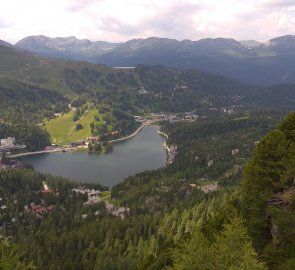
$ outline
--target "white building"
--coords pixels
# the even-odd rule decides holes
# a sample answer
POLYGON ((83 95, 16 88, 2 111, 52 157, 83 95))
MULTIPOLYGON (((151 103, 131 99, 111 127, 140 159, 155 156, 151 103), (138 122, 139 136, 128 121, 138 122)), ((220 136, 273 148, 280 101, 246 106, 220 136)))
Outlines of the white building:
POLYGON ((0 145, 3 146, 13 146, 15 143, 15 138, 13 137, 8 137, 5 139, 1 139, 0 141, 0 145))
POLYGON ((233 149, 232 152, 233 157, 234 156, 238 154, 239 153, 239 149, 233 149))

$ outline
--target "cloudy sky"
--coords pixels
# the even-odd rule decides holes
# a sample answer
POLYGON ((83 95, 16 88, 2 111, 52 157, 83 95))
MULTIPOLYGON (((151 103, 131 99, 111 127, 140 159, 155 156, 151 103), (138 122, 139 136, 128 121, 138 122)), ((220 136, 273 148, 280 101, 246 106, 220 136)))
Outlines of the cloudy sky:
POLYGON ((277 36, 289 34, 295 34, 295 0, 0 0, 0 39, 13 43, 26 36, 43 34, 50 37, 63 36, 75 36, 79 38, 86 38, 92 40, 101 40, 117 42, 137 38, 142 38, 153 36, 175 38, 179 40, 186 39, 196 40, 207 37, 230 37, 241 40, 255 39, 259 41, 264 41, 277 36))

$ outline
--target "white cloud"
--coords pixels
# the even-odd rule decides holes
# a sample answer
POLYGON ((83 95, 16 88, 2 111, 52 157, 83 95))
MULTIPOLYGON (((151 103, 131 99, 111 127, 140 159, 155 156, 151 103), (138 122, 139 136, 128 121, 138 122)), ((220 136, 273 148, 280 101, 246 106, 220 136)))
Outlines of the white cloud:
POLYGON ((294 0, 260 0, 258 4, 263 7, 275 8, 279 8, 293 6, 295 5, 294 0))
POLYGON ((237 39, 256 39, 262 41, 280 35, 295 34, 294 20, 295 16, 295 0, 289 0, 191 0, 80 0, 0 0, 1 11, 0 18, 0 38, 10 42, 14 42, 28 35, 67 36, 75 35, 79 38, 87 38, 92 40, 125 41, 129 39, 152 36, 159 36, 180 39, 189 39, 196 40, 207 37, 231 37, 237 39))

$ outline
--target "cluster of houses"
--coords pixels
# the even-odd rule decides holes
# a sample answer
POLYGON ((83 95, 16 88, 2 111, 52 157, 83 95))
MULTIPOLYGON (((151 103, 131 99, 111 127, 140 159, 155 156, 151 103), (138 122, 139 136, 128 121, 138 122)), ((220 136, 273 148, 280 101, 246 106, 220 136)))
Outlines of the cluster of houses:
POLYGON ((13 160, 9 160, 11 159, 3 161, 2 160, 1 156, 0 158, 0 170, 4 170, 18 168, 18 169, 23 168, 23 164, 21 161, 13 160))
MULTIPOLYGON (((75 142, 70 143, 69 147, 88 147, 89 144, 94 143, 99 143, 101 141, 101 137, 97 136, 90 136, 92 137, 87 137, 86 139, 75 142)), ((118 136, 119 134, 119 132, 117 131, 111 131, 113 132, 103 134, 102 136, 108 137, 111 136, 113 138, 118 136)))
POLYGON ((152 113, 145 119, 150 120, 151 120, 155 122, 158 121, 169 121, 171 123, 187 120, 185 118, 179 117, 175 115, 167 115, 164 113, 155 114, 157 113, 152 113))
MULTIPOLYGON (((36 205, 33 203, 32 203, 29 205, 24 205, 24 208, 25 212, 29 213, 33 213, 40 217, 46 213, 49 213, 53 211, 55 207, 54 205, 45 206, 43 201, 43 203, 36 205)), ((0 208, 1 211, 4 212, 8 210, 8 208, 6 205, 2 205, 0 208)), ((20 217, 21 216, 24 214, 20 213, 20 217)), ((11 221, 14 222, 14 220, 11 221)), ((14 219, 16 220, 15 217, 14 219)), ((16 204, 16 201, 15 202, 16 204)))
POLYGON ((148 93, 146 89, 144 87, 140 87, 139 91, 138 89, 138 94, 143 95, 144 95, 148 93))
POLYGON ((90 136, 92 137, 87 137, 86 139, 75 142, 70 143, 69 147, 89 147, 87 146, 91 143, 100 142, 100 137, 96 136, 90 136))
POLYGON ((126 207, 117 207, 110 203, 106 201, 105 200, 105 205, 107 210, 113 215, 120 218, 122 220, 123 220, 130 215, 130 208, 126 207))
POLYGON ((174 161, 177 154, 177 146, 174 145, 168 146, 165 141, 164 145, 167 151, 167 165, 172 164, 174 161))
POLYGON ((193 188, 197 188, 205 193, 209 193, 215 191, 219 190, 218 189, 218 182, 214 182, 213 184, 209 184, 201 186, 199 186, 195 184, 191 184, 189 185, 193 188))
POLYGON ((45 214, 45 213, 49 213, 53 211, 55 207, 54 205, 50 205, 46 207, 47 206, 42 205, 38 204, 40 205, 34 205, 36 204, 32 203, 31 202, 30 207, 28 205, 24 205, 26 206, 24 207, 27 212, 31 212, 30 211, 34 213, 39 216, 41 216, 45 214))
POLYGON ((101 192, 98 190, 90 189, 86 189, 82 187, 78 187, 80 188, 76 188, 72 189, 72 192, 75 192, 81 194, 87 194, 87 198, 88 198, 87 202, 84 203, 85 205, 90 204, 94 204, 100 202, 101 202, 101 192))
POLYGON ((218 189, 218 182, 214 182, 216 183, 205 185, 198 188, 203 191, 205 193, 207 193, 215 191, 218 189))
POLYGON ((46 151, 52 151, 60 148, 60 147, 54 144, 47 146, 43 149, 46 151))
POLYGON ((139 122, 143 124, 150 124, 154 122, 165 121, 172 123, 183 121, 198 121, 196 120, 200 117, 194 112, 187 112, 182 115, 183 116, 172 115, 168 115, 162 112, 163 113, 152 113, 149 115, 145 117, 136 115, 134 117, 135 121, 139 122))
POLYGON ((5 152, 13 150, 22 149, 23 149, 27 146, 23 145, 20 145, 16 144, 16 141, 14 137, 6 137, 8 138, 4 138, 0 139, 0 152, 5 152))
POLYGON ((199 117, 194 111, 190 112, 186 112, 185 115, 185 119, 188 121, 196 121, 200 118, 199 117))
MULTIPOLYGON (((161 91, 153 91, 153 90, 148 92, 143 86, 139 88, 138 93, 140 95, 145 95, 149 94, 154 96, 158 98, 162 98, 163 96, 163 92, 161 91)), ((168 92, 172 92, 172 96, 174 96, 174 92, 179 91, 184 91, 188 89, 188 87, 184 84, 176 84, 173 88, 169 89, 168 92)))
MULTIPOLYGON (((73 188, 72 191, 81 194, 86 194, 88 199, 84 204, 85 205, 93 204, 97 203, 102 202, 101 193, 99 190, 89 189, 87 189, 83 187, 79 187, 77 188, 73 188)), ((121 218, 121 220, 125 219, 126 217, 130 215, 130 209, 127 207, 117 207, 114 205, 105 200, 104 202, 105 204, 106 210, 113 215, 117 217, 121 218)), ((87 218, 87 214, 83 214, 82 217, 83 219, 87 218)), ((100 214, 98 210, 95 214, 96 216, 100 214)))

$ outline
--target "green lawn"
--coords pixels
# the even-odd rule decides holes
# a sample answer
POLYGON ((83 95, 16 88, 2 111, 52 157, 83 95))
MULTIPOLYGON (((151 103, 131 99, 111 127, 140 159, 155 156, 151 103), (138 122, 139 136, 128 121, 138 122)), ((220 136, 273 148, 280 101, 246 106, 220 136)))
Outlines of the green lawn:
POLYGON ((111 195, 111 192, 109 191, 103 191, 101 194, 101 198, 103 199, 111 195))
POLYGON ((76 123, 72 120, 74 115, 73 111, 63 114, 61 117, 51 120, 45 124, 45 127, 51 136, 51 141, 52 143, 65 145, 71 142, 77 141, 85 138, 91 136, 91 132, 90 123, 94 121, 94 115, 98 114, 97 109, 90 109, 88 113, 85 116, 80 122, 84 128, 78 131, 74 128, 76 127, 76 123))

